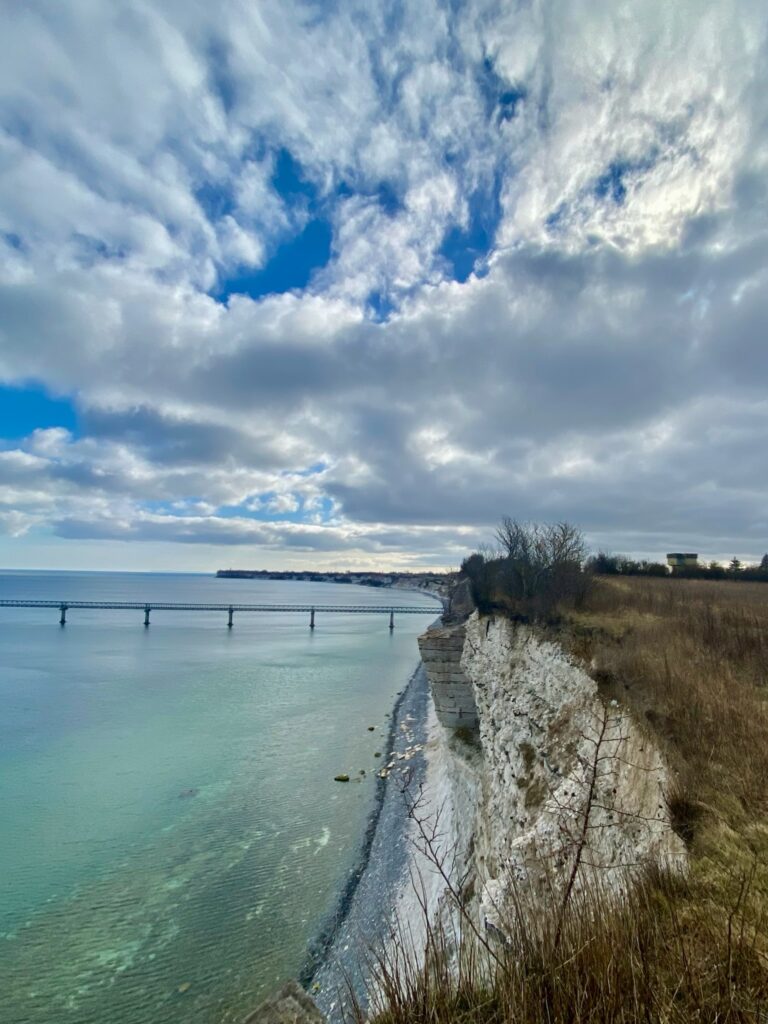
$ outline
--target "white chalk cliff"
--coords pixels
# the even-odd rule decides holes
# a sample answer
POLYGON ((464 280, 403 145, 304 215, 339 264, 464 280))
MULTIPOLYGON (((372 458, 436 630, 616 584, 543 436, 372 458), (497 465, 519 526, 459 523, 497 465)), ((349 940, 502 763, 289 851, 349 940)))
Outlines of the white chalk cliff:
POLYGON ((578 890, 592 878, 617 892, 626 882, 629 871, 653 859, 675 869, 685 865, 685 846, 671 828, 665 797, 670 781, 667 766, 652 739, 616 701, 604 703, 594 680, 555 643, 543 639, 530 627, 474 612, 465 623, 430 629, 419 640, 439 722, 433 740, 432 805, 441 804, 444 816, 451 817, 461 873, 468 872, 472 911, 481 927, 504 932, 505 914, 514 893, 534 896, 553 886, 578 890))

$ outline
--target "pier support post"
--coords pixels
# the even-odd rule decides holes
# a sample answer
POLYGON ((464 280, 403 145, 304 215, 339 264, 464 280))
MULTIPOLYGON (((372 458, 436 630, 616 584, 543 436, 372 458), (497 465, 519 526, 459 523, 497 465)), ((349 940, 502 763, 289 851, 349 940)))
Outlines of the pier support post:
POLYGON ((62 627, 66 625, 66 619, 67 605, 63 603, 60 606, 60 618, 59 623, 62 627))
POLYGON ((315 608, 312 606, 310 616, 310 630, 314 630, 315 626, 315 608))
POLYGON ((389 629, 391 632, 394 628, 394 610, 390 609, 389 629))
POLYGON ((149 627, 150 623, 150 613, 151 609, 150 605, 145 605, 144 612, 145 612, 144 619, 144 626, 145 628, 149 627))
POLYGON ((233 607, 229 605, 228 612, 228 621, 227 625, 230 630, 233 626, 233 607))

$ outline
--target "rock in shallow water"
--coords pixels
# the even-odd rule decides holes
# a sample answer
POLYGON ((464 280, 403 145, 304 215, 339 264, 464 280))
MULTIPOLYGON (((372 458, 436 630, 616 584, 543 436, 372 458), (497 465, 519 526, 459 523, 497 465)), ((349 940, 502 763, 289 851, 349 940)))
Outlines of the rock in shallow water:
POLYGON ((348 774, 339 774, 334 777, 334 781, 341 782, 349 782, 350 778, 348 774))

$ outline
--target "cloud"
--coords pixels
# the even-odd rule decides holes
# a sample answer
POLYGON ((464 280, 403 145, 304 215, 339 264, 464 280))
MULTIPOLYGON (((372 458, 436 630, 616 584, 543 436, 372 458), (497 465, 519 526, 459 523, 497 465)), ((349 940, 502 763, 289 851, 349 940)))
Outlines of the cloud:
POLYGON ((762 11, 757 3, 578 4, 565 11, 542 4, 350 4, 338 9, 297 2, 152 7, 137 0, 118 10, 74 0, 63 9, 33 2, 12 12, 0 46, 0 381, 35 381, 77 402, 81 431, 41 430, 0 450, 0 511, 4 531, 51 531, 60 538, 250 546, 250 552, 360 553, 373 560, 456 563, 462 549, 488 537, 499 515, 575 519, 595 543, 656 555, 672 545, 758 557, 767 543, 765 474, 768 194, 765 184, 767 55, 762 11), (313 222, 329 225, 331 248, 300 288, 275 258, 313 222), (232 293, 258 272, 275 294, 232 293))

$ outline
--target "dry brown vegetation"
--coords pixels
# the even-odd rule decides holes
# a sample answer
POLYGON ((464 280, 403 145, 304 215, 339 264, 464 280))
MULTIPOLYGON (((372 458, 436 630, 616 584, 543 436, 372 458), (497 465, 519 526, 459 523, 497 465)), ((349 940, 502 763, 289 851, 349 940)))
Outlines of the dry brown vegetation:
POLYGON ((574 897, 563 929, 556 907, 519 905, 507 927, 508 945, 497 945, 489 968, 471 938, 448 941, 439 930, 431 930, 427 959, 378 957, 375 971, 387 1006, 379 1023, 448 1022, 555 1024, 626 1022, 768 1022, 768 586, 760 584, 636 578, 598 578, 583 609, 569 614, 556 634, 596 679, 604 696, 628 707, 666 752, 675 782, 668 798, 674 826, 688 847, 691 862, 685 879, 653 868, 638 876, 620 902, 595 889, 574 897), (474 951, 463 959, 455 956, 455 942, 474 951))
MULTIPOLYGON (((571 614, 568 643, 606 693, 632 709, 637 719, 645 721, 661 742, 679 781, 675 799, 689 803, 693 817, 707 824, 707 833, 715 822, 740 831, 768 826, 768 586, 759 584, 663 579, 599 579, 593 589, 585 612, 571 614)), ((689 821, 693 839, 697 830, 689 821)))

